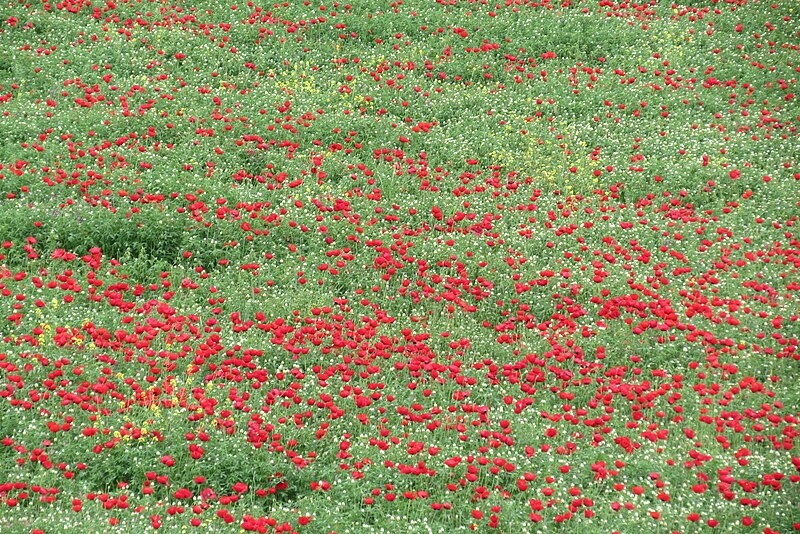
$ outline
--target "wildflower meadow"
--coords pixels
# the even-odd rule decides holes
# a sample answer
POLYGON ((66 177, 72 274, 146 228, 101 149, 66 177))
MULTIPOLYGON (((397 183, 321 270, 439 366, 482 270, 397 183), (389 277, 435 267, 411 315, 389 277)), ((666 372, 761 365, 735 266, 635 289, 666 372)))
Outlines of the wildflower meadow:
POLYGON ((0 533, 188 532, 344 533, 786 533, 800 531, 800 148, 800 4, 790 0, 289 0, 3 0, 0 20, 0 533))

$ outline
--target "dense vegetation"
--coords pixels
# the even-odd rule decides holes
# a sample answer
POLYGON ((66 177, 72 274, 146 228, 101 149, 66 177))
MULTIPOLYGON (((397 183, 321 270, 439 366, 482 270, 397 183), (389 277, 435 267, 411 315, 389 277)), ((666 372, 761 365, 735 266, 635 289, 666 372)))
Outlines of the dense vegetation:
POLYGON ((689 1, 685 3, 577 0, 283 2, 10 0, 0 12, 0 157, 0 529, 4 532, 206 531, 309 532, 491 531, 502 532, 787 532, 800 529, 798 317, 800 280, 798 134, 799 8, 793 1, 689 1))

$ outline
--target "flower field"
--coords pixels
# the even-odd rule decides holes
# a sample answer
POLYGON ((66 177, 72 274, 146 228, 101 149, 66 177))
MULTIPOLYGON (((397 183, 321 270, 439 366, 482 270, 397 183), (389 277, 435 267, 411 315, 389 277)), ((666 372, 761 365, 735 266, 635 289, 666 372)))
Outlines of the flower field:
POLYGON ((206 0, 8 0, 0 10, 0 304, 0 529, 3 533, 178 532, 360 533, 381 532, 787 533, 800 530, 800 135, 800 5, 785 0, 564 0, 288 0, 281 2, 206 0))

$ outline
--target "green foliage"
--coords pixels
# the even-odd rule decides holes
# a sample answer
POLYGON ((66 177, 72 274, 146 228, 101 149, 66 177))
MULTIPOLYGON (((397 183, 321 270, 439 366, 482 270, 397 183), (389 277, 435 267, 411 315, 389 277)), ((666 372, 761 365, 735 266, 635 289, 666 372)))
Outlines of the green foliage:
POLYGON ((240 4, 203 0, 176 5, 129 2, 9 4, 0 24, 0 133, 0 532, 83 531, 286 530, 314 532, 531 532, 739 531, 751 515, 758 530, 791 531, 797 425, 797 190, 796 6, 748 1, 633 4, 590 1, 486 3, 443 1, 240 4))

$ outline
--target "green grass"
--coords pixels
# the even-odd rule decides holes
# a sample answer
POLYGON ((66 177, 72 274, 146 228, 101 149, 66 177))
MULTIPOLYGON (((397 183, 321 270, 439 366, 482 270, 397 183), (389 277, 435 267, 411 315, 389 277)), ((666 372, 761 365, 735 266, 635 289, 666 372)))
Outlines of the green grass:
POLYGON ((798 454, 798 199, 797 7, 760 1, 661 3, 563 2, 390 2, 239 4, 205 1, 177 5, 140 2, 9 4, 0 24, 0 151, 0 441, 0 529, 4 532, 187 532, 461 532, 789 532, 800 528, 798 454))

